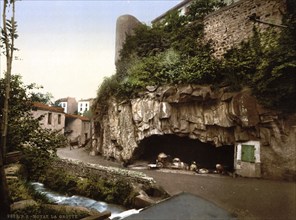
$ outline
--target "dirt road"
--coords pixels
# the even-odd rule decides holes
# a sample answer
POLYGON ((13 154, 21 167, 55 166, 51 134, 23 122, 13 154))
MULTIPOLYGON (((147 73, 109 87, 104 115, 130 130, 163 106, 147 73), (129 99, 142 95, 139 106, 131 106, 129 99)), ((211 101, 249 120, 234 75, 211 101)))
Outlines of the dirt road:
MULTIPOLYGON (((241 219, 284 220, 295 219, 296 213, 296 183, 294 182, 277 181, 257 179, 243 178, 233 178, 228 176, 212 175, 176 173, 164 170, 149 170, 143 169, 142 172, 154 178, 156 182, 164 188, 171 195, 177 194, 181 192, 188 192, 199 196, 210 201, 219 206, 236 215, 241 219)), ((89 156, 87 152, 82 149, 75 149, 70 151, 69 148, 58 149, 58 156, 63 157, 77 159, 84 162, 100 164, 106 166, 121 166, 118 163, 105 160, 101 157, 97 156, 89 156)))

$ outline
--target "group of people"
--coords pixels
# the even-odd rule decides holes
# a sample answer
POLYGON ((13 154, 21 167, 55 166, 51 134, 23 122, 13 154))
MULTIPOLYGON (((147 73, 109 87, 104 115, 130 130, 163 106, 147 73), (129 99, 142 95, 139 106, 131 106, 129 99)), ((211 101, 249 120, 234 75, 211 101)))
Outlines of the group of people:
MULTIPOLYGON (((222 164, 216 164, 215 169, 216 170, 210 170, 199 165, 194 161, 192 162, 190 166, 187 164, 183 162, 178 158, 176 158, 172 159, 171 156, 166 154, 162 152, 163 153, 158 154, 156 161, 155 167, 158 168, 168 168, 177 169, 188 170, 199 173, 203 174, 210 173, 210 172, 213 173, 225 174, 226 173, 225 168, 222 164)), ((152 167, 153 166, 149 167, 152 168, 152 167)))
MULTIPOLYGON (((200 168, 200 166, 195 163, 197 162, 193 161, 191 164, 189 169, 191 170, 189 171, 193 171, 199 173, 209 173, 209 170, 205 168, 200 168)), ((225 172, 225 170, 222 164, 216 164, 216 170, 214 171, 215 173, 224 174, 225 172)))

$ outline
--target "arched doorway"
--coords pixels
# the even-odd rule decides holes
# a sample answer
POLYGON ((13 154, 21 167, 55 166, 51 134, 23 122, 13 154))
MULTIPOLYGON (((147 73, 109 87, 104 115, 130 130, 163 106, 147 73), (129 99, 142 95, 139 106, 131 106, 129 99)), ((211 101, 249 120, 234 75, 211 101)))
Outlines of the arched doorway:
POLYGON ((144 160, 154 164, 158 154, 162 152, 169 155, 173 158, 177 157, 181 159, 181 161, 185 162, 189 164, 194 161, 202 167, 209 169, 214 169, 216 164, 218 163, 222 164, 228 168, 229 170, 233 170, 234 158, 234 146, 226 146, 216 147, 213 145, 208 143, 204 143, 200 141, 195 139, 191 139, 187 137, 180 137, 176 135, 170 134, 164 135, 154 135, 146 138, 142 140, 139 144, 139 146, 135 152, 133 159, 136 160, 144 160))

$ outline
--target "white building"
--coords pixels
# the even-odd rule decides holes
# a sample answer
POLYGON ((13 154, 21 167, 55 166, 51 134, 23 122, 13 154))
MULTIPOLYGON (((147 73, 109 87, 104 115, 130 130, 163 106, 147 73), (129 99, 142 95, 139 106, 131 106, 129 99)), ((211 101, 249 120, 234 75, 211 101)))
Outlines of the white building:
POLYGON ((68 103, 66 102, 61 102, 60 101, 59 106, 63 108, 65 113, 67 113, 68 103))
POLYGON ((81 116, 84 112, 89 111, 93 102, 93 99, 81 99, 83 100, 79 100, 78 103, 78 114, 81 114, 81 116))

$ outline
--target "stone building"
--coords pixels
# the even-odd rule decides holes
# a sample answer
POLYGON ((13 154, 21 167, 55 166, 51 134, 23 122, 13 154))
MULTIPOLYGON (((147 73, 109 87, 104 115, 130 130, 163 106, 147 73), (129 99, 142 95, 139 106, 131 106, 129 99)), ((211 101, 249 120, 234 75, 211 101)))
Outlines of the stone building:
POLYGON ((51 106, 41 103, 35 102, 33 104, 31 113, 34 118, 41 118, 40 122, 39 122, 42 128, 47 129, 56 130, 63 134, 64 133, 65 119, 65 114, 63 108, 59 107, 51 106))
POLYGON ((91 137, 91 120, 86 117, 85 117, 78 115, 66 114, 65 127, 65 134, 70 143, 74 143, 74 142, 79 146, 85 145, 87 142, 91 137))

